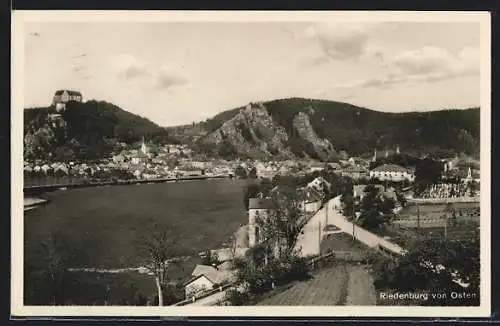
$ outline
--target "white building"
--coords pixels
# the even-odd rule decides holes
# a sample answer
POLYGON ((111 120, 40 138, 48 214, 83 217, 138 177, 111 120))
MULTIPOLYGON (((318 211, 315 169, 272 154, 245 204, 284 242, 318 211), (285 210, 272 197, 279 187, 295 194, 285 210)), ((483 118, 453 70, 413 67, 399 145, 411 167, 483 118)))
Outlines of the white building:
POLYGON ((312 188, 322 193, 325 186, 328 188, 332 187, 331 186, 331 184, 323 178, 324 177, 319 176, 312 181, 307 184, 306 188, 312 188))
POLYGON ((259 227, 257 224, 257 217, 265 218, 269 215, 269 211, 272 207, 272 202, 270 199, 262 198, 250 198, 249 201, 248 211, 249 221, 248 226, 249 248, 254 246, 262 241, 261 234, 259 227))
POLYGON ((310 172, 312 172, 321 171, 325 169, 325 163, 317 162, 313 162, 309 167, 310 172))
POLYGON ((234 280, 235 278, 232 265, 230 262, 225 262, 215 267, 206 265, 197 265, 192 273, 193 278, 185 283, 185 294, 187 299, 194 297, 204 292, 210 291, 216 286, 220 286, 228 283, 234 280))
POLYGON ((314 187, 310 188, 307 187, 303 189, 301 193, 302 199, 300 204, 299 207, 304 210, 305 213, 315 213, 321 208, 323 196, 323 193, 314 187))
POLYGON ((370 178, 377 179, 380 181, 388 181, 399 182, 406 181, 413 182, 415 178, 415 173, 411 170, 398 165, 392 164, 384 164, 377 167, 370 171, 370 178))

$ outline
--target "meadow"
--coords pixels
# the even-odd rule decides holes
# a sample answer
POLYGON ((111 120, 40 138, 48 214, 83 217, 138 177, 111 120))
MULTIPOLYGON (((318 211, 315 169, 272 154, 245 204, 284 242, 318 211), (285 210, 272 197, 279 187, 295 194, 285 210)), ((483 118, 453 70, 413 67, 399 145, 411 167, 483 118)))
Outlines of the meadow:
MULTIPOLYGON (((171 256, 195 256, 204 249, 215 249, 228 239, 239 226, 247 222, 247 216, 243 202, 243 186, 245 181, 231 180, 205 180, 174 183, 131 185, 77 189, 47 193, 42 197, 49 200, 48 204, 40 206, 24 213, 24 227, 25 257, 30 257, 36 253, 41 243, 46 242, 50 234, 57 233, 65 239, 65 247, 74 254, 74 267, 122 268, 143 266, 145 257, 140 247, 141 238, 151 232, 151 227, 155 222, 157 227, 168 231, 173 242, 171 249, 171 256)), ((190 273, 196 261, 191 261, 186 268, 173 272, 177 278, 183 278, 190 273)))

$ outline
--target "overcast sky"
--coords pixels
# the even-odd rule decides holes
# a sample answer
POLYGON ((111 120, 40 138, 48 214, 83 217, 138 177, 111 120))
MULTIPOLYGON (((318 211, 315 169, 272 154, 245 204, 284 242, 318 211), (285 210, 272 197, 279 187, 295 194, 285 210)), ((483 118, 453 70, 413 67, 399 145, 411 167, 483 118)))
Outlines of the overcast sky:
POLYGON ((241 106, 253 101, 262 101, 288 97, 304 97, 342 101, 382 111, 397 112, 479 106, 479 23, 382 23, 352 24, 278 23, 193 23, 29 23, 25 29, 25 107, 48 106, 56 89, 74 89, 82 92, 85 100, 94 99, 111 102, 130 112, 146 117, 163 126, 180 124, 203 120, 225 110, 241 106))

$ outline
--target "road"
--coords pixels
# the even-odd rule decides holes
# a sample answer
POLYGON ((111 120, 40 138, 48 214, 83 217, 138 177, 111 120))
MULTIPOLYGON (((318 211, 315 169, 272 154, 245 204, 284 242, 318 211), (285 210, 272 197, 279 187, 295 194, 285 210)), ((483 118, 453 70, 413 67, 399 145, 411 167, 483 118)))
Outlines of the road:
POLYGON ((328 224, 336 224, 335 221, 343 221, 344 217, 334 207, 340 207, 340 196, 337 196, 326 203, 309 221, 304 228, 303 233, 299 238, 296 248, 301 250, 303 256, 314 255, 320 254, 320 242, 325 234, 323 228, 328 224))

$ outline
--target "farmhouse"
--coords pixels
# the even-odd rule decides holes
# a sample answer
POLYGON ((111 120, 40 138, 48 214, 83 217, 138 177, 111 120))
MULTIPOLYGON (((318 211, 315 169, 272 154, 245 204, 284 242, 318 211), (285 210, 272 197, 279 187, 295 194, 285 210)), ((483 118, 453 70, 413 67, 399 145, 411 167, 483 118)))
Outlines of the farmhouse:
POLYGON ((322 204, 323 194, 315 188, 309 188, 305 187, 307 188, 302 189, 301 195, 301 199, 300 208, 301 208, 307 213, 314 213, 320 209, 322 204))
POLYGON ((378 179, 380 181, 395 181, 393 182, 410 181, 410 182, 414 181, 415 175, 413 171, 409 169, 393 164, 384 164, 377 167, 370 171, 370 178, 378 179))
POLYGON ((352 167, 347 167, 342 170, 342 176, 350 177, 351 178, 357 180, 363 178, 368 177, 368 171, 366 168, 362 167, 350 166, 352 167))
POLYGON ((330 188, 331 186, 331 184, 322 177, 321 176, 316 178, 307 184, 306 187, 308 189, 313 189, 320 193, 323 193, 324 189, 324 187, 330 188))
POLYGON ((230 262, 225 262, 215 267, 206 265, 197 265, 192 273, 193 278, 192 278, 185 283, 185 292, 186 298, 190 298, 195 297, 201 293, 207 291, 214 289, 216 286, 220 286, 229 283, 234 280, 235 276, 230 262))

